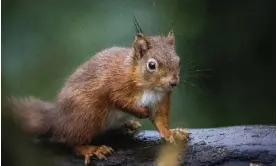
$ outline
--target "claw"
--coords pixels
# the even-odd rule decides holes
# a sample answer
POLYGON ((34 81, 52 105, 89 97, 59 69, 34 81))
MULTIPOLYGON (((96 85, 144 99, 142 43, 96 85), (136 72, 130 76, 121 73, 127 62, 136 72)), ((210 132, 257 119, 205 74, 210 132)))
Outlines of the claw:
POLYGON ((169 139, 169 142, 175 144, 176 144, 175 140, 172 134, 169 139))
POLYGON ((85 155, 85 162, 84 160, 86 166, 87 165, 90 163, 90 155, 85 155))
POLYGON ((113 154, 114 152, 114 150, 112 149, 107 149, 107 151, 109 154, 113 154))
POLYGON ((102 160, 102 159, 107 160, 107 159, 103 154, 99 153, 100 154, 96 154, 97 157, 102 160))
POLYGON ((77 146, 76 149, 76 153, 79 154, 83 155, 85 157, 84 161, 85 165, 89 164, 90 162, 90 158, 91 156, 95 156, 99 159, 102 159, 107 160, 106 155, 109 154, 113 154, 110 152, 114 152, 114 150, 110 147, 104 145, 100 146, 85 145, 83 146, 77 146))

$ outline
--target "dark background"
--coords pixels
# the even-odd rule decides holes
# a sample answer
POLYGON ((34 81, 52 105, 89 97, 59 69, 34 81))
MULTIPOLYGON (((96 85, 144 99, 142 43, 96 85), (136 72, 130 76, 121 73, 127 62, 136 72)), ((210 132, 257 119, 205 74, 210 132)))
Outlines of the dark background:
MULTIPOLYGON (((275 41, 275 7, 272 0, 234 0, 230 1, 222 0, 207 0, 203 1, 189 0, 141 0, 137 1, 125 0, 104 0, 100 1, 84 0, 80 1, 64 0, 53 1, 15 0, 2 0, 2 101, 7 96, 27 96, 31 95, 46 100, 54 100, 65 79, 79 65, 102 49, 115 45, 120 46, 130 46, 134 36, 133 16, 136 16, 139 23, 145 33, 151 35, 166 34, 173 28, 176 38, 177 52, 182 62, 181 78, 183 83, 174 91, 171 116, 171 127, 180 127, 199 128, 249 124, 271 124, 276 122, 276 91, 275 56, 276 52, 275 41)), ((9 136, 12 131, 7 118, 2 125, 9 136)), ((145 129, 154 129, 149 120, 142 120, 145 129)), ((2 116, 3 121, 5 113, 3 109, 2 116)))

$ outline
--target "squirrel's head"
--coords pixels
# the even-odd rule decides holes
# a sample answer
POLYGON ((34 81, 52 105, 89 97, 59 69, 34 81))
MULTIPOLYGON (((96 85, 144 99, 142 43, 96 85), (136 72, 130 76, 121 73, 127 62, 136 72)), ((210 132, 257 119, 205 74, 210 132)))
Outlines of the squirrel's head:
POLYGON ((144 87, 147 88, 158 91, 170 91, 179 83, 180 65, 179 67, 180 59, 176 54, 175 47, 175 38, 173 33, 174 32, 170 31, 167 36, 155 36, 149 37, 142 34, 143 33, 138 33, 135 38, 133 45, 134 54, 133 55, 133 59, 134 63, 139 75, 139 84, 144 87))

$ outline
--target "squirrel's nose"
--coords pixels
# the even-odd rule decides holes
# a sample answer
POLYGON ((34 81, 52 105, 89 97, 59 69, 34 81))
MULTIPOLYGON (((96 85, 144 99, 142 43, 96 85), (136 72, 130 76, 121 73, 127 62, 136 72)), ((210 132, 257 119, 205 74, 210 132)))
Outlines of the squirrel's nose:
POLYGON ((177 82, 175 81, 170 81, 169 83, 171 87, 175 87, 177 84, 177 82))

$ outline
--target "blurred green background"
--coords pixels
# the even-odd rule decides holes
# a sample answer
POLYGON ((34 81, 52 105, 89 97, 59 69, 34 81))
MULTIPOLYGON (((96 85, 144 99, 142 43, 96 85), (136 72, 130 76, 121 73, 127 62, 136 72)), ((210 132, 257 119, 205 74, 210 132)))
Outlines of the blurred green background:
MULTIPOLYGON (((150 35, 166 34, 173 28, 176 37, 177 51, 182 60, 181 79, 189 83, 179 85, 173 95, 173 99, 171 115, 171 127, 179 127, 199 128, 249 124, 276 124, 276 92, 275 57, 276 53, 275 40, 275 8, 272 0, 234 0, 230 1, 222 0, 138 0, 103 0, 99 1, 87 0, 78 1, 66 0, 44 1, 24 0, 2 0, 2 101, 7 96, 27 96, 31 95, 46 100, 54 100, 64 81, 76 67, 102 49, 113 46, 131 46, 134 35, 133 16, 137 19, 144 32, 150 35)), ((8 111, 2 110, 2 140, 4 158, 16 165, 50 165, 37 158, 38 153, 24 140, 16 130, 18 126, 14 125, 7 116, 8 111)), ((145 129, 154 129, 149 120, 143 120, 145 129)))
MULTIPOLYGON (((176 37, 177 51, 182 61, 182 68, 181 79, 189 83, 181 84, 174 92, 171 116, 171 123, 172 127, 180 126, 185 127, 213 127, 246 124, 258 124, 275 123, 276 119, 275 56, 275 8, 270 1, 230 1, 216 0, 210 1, 188 0, 146 0, 142 1, 120 0, 110 0, 94 1, 90 0, 74 1, 70 0, 62 1, 2 0, 2 87, 5 96, 9 95, 18 96, 34 96, 47 100, 54 100, 64 81, 76 67, 102 49, 116 45, 121 46, 130 46, 134 36, 133 15, 137 19, 144 32, 150 35, 166 34, 173 28, 176 37)), ((154 129, 148 120, 143 120, 146 129, 154 129)))

